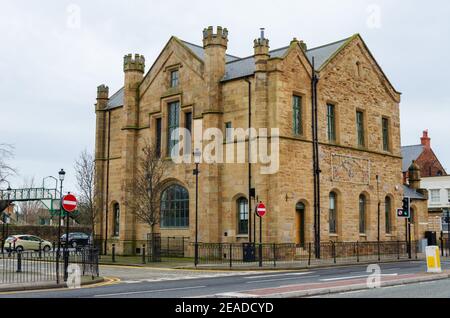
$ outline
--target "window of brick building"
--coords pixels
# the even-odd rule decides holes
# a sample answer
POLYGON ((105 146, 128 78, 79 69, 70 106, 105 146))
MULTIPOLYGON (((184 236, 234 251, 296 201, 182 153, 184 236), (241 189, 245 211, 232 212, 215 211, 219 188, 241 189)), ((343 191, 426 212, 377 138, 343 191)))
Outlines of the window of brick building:
POLYGON ((169 157, 172 153, 172 149, 177 145, 179 140, 179 136, 172 135, 175 130, 179 128, 180 103, 178 101, 176 102, 169 103, 168 108, 169 108, 168 115, 168 129, 167 142, 168 140, 167 149, 167 153, 169 157))
POLYGON ((440 190, 430 190, 430 196, 432 205, 433 204, 439 204, 440 202, 440 190))
POLYGON ((337 196, 335 192, 331 192, 329 196, 329 232, 332 234, 337 234, 337 196))
POLYGON ((248 204, 248 200, 245 198, 241 198, 237 200, 237 204, 238 224, 238 234, 241 235, 247 235, 248 233, 248 223, 249 217, 248 204))
POLYGON ((170 74, 170 87, 173 88, 178 87, 179 85, 179 71, 177 70, 172 70, 170 74))
POLYGON ((386 234, 391 234, 392 230, 391 217, 392 219, 392 208, 391 201, 390 197, 386 197, 385 200, 385 226, 386 234))
POLYGON ((113 207, 113 236, 115 237, 119 237, 120 233, 120 207, 118 203, 115 203, 113 207))
POLYGON ((331 142, 335 142, 336 140, 336 125, 335 110, 335 106, 332 104, 327 104, 327 127, 328 141, 331 142))
POLYGON ((366 232, 366 228, 367 202, 366 198, 364 195, 360 195, 359 200, 359 230, 360 234, 365 234, 366 232))
POLYGON ((364 121, 364 113, 361 111, 357 111, 356 114, 357 135, 358 146, 361 147, 365 147, 365 140, 364 121))
POLYGON ((293 131, 294 135, 298 136, 303 135, 303 128, 302 107, 302 97, 298 96, 293 96, 293 131))
POLYGON ((161 196, 161 228, 185 228, 189 227, 189 194, 187 190, 183 187, 179 185, 173 185, 164 190, 161 196))
POLYGON ((389 120, 386 118, 382 118, 382 126, 383 144, 383 150, 386 151, 390 151, 389 140, 389 120))
POLYGON ((161 158, 161 154, 162 136, 162 120, 161 118, 157 118, 156 120, 155 131, 156 140, 155 144, 156 148, 156 152, 159 158, 160 156, 161 158))

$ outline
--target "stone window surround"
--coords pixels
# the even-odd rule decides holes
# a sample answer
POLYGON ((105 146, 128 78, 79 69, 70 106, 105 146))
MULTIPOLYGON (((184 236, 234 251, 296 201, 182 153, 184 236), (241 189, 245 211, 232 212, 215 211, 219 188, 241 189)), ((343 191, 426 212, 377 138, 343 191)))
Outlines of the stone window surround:
POLYGON ((181 86, 181 74, 180 70, 183 66, 183 64, 179 63, 171 65, 165 67, 164 71, 166 74, 166 84, 168 90, 178 88, 181 86), (178 71, 178 85, 176 86, 172 86, 171 79, 172 72, 175 72, 173 71, 178 71))

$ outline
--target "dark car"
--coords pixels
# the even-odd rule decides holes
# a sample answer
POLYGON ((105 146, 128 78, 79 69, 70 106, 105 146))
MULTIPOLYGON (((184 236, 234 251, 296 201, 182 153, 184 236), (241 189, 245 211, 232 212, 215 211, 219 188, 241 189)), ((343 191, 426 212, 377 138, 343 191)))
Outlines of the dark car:
MULTIPOLYGON (((81 247, 89 245, 90 237, 88 234, 87 234, 79 232, 75 233, 69 233, 69 246, 74 248, 81 247)), ((66 234, 65 234, 61 236, 61 244, 64 246, 66 243, 66 234)))

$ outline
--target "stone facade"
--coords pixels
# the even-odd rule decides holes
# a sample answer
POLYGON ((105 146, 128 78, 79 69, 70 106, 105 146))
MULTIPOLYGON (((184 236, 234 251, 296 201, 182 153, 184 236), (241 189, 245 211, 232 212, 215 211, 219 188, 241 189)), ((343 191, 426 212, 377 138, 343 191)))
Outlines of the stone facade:
MULTIPOLYGON (((251 211, 257 202, 263 201, 269 211, 262 224, 264 242, 301 243, 314 241, 314 210, 311 94, 312 90, 311 79, 313 72, 311 56, 317 57, 316 72, 320 79, 318 85, 318 114, 321 214, 321 241, 377 241, 379 227, 381 240, 405 240, 405 226, 396 216, 395 211, 401 204, 403 193, 399 106, 400 96, 388 80, 359 35, 319 48, 308 50, 304 42, 294 39, 288 47, 269 52, 269 40, 262 36, 254 42, 254 56, 242 60, 226 54, 228 39, 228 31, 219 27, 216 31, 211 27, 203 31, 203 47, 198 47, 172 37, 148 72, 144 75, 144 57, 127 55, 124 60, 124 88, 110 98, 107 86, 99 86, 96 107, 97 120, 96 143, 97 181, 100 187, 97 203, 102 212, 97 225, 97 232, 108 238, 108 244, 116 243, 119 253, 129 254, 135 252, 137 240, 145 240, 149 227, 137 221, 130 210, 131 186, 140 152, 146 143, 155 141, 157 122, 161 118, 162 129, 161 144, 163 154, 167 154, 168 134, 168 103, 176 101, 180 103, 179 125, 185 126, 186 113, 193 113, 194 124, 204 129, 213 128, 225 129, 225 124, 230 122, 233 128, 248 128, 250 99, 253 128, 279 128, 279 171, 273 174, 262 174, 263 163, 251 164, 251 188, 256 189, 256 198, 250 199, 251 211), (293 95, 301 97, 301 134, 294 134, 293 117, 293 95), (327 132, 327 104, 334 104, 336 140, 329 142, 327 132), (329 218, 330 192, 336 194, 337 233, 330 233, 329 218), (364 146, 358 146, 356 119, 357 110, 364 114, 364 146), (114 204, 120 205, 120 232, 118 238, 113 236, 114 204), (365 197, 365 232, 360 234, 359 224, 360 195, 365 197), (391 203, 390 216, 391 232, 386 234, 385 200, 388 196, 391 203), (383 145, 382 118, 388 121, 388 148, 383 145), (175 70, 179 72, 179 86, 170 87, 170 73, 175 70)), ((249 235, 239 235, 237 199, 249 197, 249 163, 208 164, 203 162, 200 166, 199 187, 199 242, 248 242, 249 235)), ((177 184, 187 189, 189 194, 189 228, 157 228, 162 236, 182 236, 194 238, 195 228, 195 178, 192 172, 194 164, 177 164, 169 162, 167 185, 177 184)), ((420 220, 427 218, 426 202, 424 208, 416 206, 420 220)), ((423 229, 418 229, 417 238, 423 236, 423 229)), ((243 143, 247 150, 248 139, 243 143)))

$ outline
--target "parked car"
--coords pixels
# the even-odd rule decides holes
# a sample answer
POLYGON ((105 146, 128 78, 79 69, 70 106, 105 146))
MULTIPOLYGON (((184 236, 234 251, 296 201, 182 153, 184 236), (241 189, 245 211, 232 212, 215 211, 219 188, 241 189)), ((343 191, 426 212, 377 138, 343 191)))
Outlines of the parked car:
POLYGON ((25 250, 39 251, 39 248, 45 252, 51 251, 53 247, 51 242, 42 239, 36 236, 30 235, 14 235, 9 237, 5 241, 5 247, 9 252, 9 246, 11 246, 11 250, 14 250, 18 252, 27 251, 25 250))
MULTIPOLYGON (((77 233, 69 233, 69 246, 73 248, 81 247, 89 245, 89 235, 79 232, 75 232, 77 233)), ((62 246, 65 246, 66 242, 66 234, 65 234, 61 236, 61 242, 62 246)))

